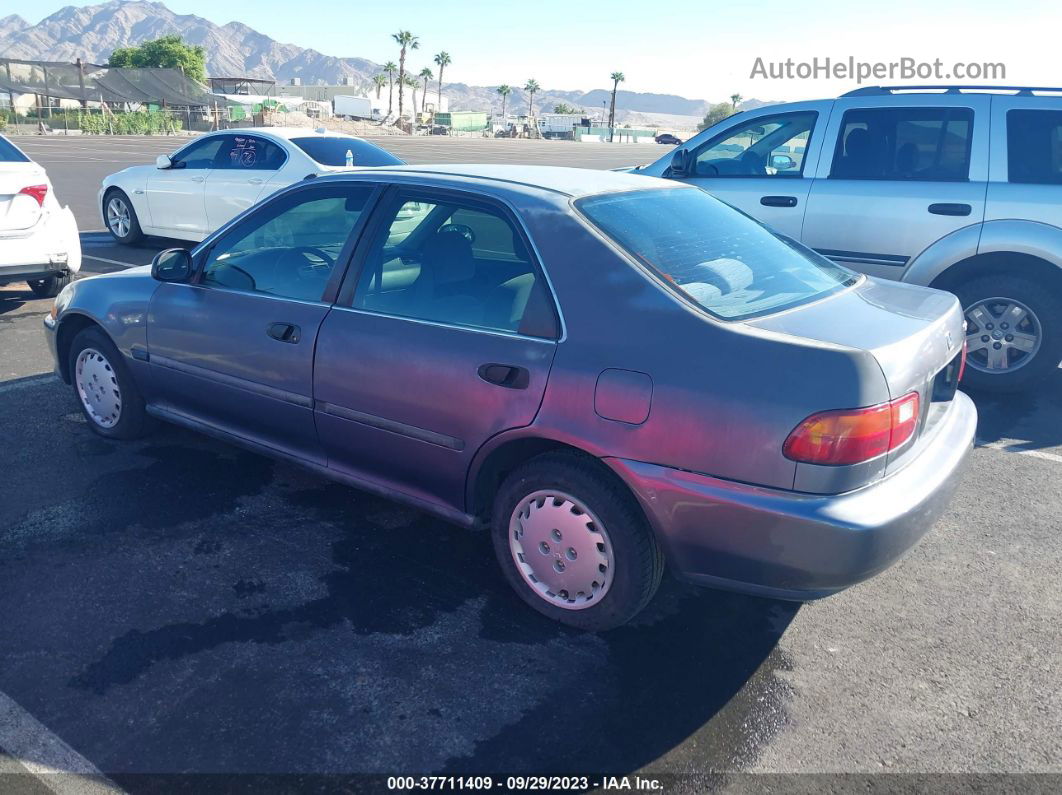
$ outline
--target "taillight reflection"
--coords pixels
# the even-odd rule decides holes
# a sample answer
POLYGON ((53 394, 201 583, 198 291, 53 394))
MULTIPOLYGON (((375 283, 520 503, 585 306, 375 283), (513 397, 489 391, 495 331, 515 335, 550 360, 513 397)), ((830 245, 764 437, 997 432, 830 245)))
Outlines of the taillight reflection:
POLYGON ((890 402, 859 409, 826 411, 810 416, 798 425, 786 439, 783 449, 785 456, 794 461, 824 465, 850 465, 869 460, 900 447, 914 435, 919 421, 919 395, 913 392, 890 402))

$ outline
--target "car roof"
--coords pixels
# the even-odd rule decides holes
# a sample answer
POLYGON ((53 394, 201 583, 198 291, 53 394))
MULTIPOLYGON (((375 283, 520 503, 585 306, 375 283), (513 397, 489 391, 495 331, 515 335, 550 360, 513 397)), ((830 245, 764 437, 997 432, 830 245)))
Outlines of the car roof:
POLYGON ((301 127, 235 127, 220 131, 220 133, 237 133, 256 134, 285 139, 312 137, 337 137, 358 140, 363 140, 356 136, 337 131, 331 131, 321 127, 317 128, 301 127))
POLYGON ((596 194, 644 189, 689 187, 680 183, 651 177, 617 172, 569 167, 525 165, 479 164, 437 164, 431 165, 378 166, 371 169, 371 173, 363 172, 333 176, 328 179, 359 178, 378 178, 382 175, 428 176, 437 184, 453 186, 488 183, 517 186, 562 194, 574 198, 596 194))

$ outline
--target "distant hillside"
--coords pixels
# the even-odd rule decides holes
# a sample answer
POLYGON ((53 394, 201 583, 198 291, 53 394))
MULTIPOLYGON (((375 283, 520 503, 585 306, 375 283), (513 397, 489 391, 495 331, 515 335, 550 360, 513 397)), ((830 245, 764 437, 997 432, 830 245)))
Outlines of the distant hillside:
MULTIPOLYGON (((115 0, 97 5, 63 8, 32 26, 16 14, 0 19, 0 57, 34 60, 73 61, 79 57, 87 62, 105 63, 114 49, 133 45, 168 34, 179 33, 186 42, 203 46, 207 53, 207 72, 213 76, 250 76, 286 82, 297 77, 305 84, 338 84, 341 78, 353 78, 355 89, 368 93, 372 76, 382 70, 379 64, 364 58, 329 56, 315 50, 277 41, 238 21, 219 25, 199 16, 176 14, 162 3, 145 0, 115 0)), ((617 114, 622 123, 630 112, 704 117, 709 102, 674 95, 618 91, 617 114)), ((551 111, 556 104, 565 103, 598 117, 611 94, 606 88, 589 91, 542 90, 535 94, 536 112, 551 111)), ((501 108, 501 99, 493 86, 472 86, 460 83, 446 83, 443 88, 452 109, 488 110, 501 108)), ((516 111, 527 108, 527 95, 515 87, 507 102, 507 108, 516 111)), ((253 14, 253 7, 246 7, 247 13, 253 14)), ((759 100, 748 100, 742 107, 759 100)))

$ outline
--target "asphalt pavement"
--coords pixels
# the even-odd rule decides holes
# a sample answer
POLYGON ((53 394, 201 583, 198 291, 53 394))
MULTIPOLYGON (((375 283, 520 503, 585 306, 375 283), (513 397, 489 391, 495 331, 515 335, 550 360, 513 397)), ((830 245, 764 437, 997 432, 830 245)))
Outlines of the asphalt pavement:
MULTIPOLYGON (((659 597, 633 625, 594 636, 556 626, 521 605, 497 572, 487 536, 171 426, 132 444, 103 440, 88 430, 69 388, 53 377, 40 326, 50 304, 15 285, 0 289, 0 422, 6 431, 0 464, 0 789, 57 784, 42 768, 81 770, 71 787, 102 788, 99 772, 127 791, 240 782, 248 792, 271 787, 334 789, 350 774, 575 774, 660 776, 667 791, 774 789, 972 788, 977 782, 1045 791, 1062 786, 1062 596, 1062 370, 1034 393, 1004 397, 974 395, 980 414, 979 439, 951 510, 904 560, 880 576, 826 600, 803 605, 695 589, 666 578, 659 597), (834 778, 773 778, 765 774, 835 774, 834 778), (270 774, 281 779, 215 778, 228 774, 270 774), (991 778, 997 774, 1038 774, 1055 777, 991 778)), ((84 232, 85 275, 143 263, 171 241, 152 240, 135 249, 111 245, 93 204, 102 175, 176 148, 174 139, 19 139, 17 143, 47 167, 61 201, 71 204, 84 232)), ((650 159, 666 148, 524 141, 381 139, 409 162, 498 160, 606 167, 650 159)))

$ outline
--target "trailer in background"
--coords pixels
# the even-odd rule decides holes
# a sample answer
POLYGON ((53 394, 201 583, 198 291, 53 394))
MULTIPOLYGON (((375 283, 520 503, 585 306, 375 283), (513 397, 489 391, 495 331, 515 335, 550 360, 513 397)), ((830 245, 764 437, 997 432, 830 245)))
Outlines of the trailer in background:
POLYGON ((336 95, 333 99, 333 112, 335 116, 356 119, 373 119, 372 103, 369 97, 346 95, 336 95))

